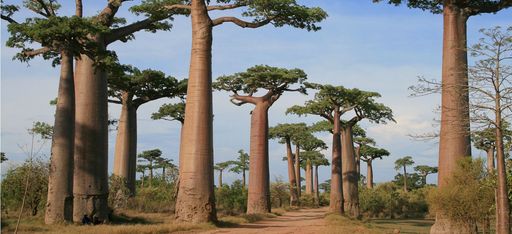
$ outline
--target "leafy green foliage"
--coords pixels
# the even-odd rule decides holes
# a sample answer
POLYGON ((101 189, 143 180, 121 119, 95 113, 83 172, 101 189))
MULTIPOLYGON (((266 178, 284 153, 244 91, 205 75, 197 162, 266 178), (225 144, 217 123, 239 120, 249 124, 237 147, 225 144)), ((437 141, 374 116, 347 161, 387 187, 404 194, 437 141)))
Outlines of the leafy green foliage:
POLYGON ((28 129, 29 134, 32 135, 37 135, 43 139, 51 139, 53 135, 53 126, 50 125, 46 123, 37 121, 33 123, 33 127, 30 129, 28 129))
POLYGON ((235 180, 231 186, 224 184, 223 187, 216 189, 215 197, 216 199, 216 209, 220 212, 229 215, 245 213, 247 205, 247 191, 240 180, 235 180))
MULTIPOLYGON (((493 13, 506 8, 512 6, 512 2, 505 0, 495 1, 497 0, 473 0, 469 1, 451 1, 448 3, 463 9, 468 13, 466 14, 473 15, 483 13, 493 13)), ((384 1, 394 5, 407 4, 408 7, 413 8, 417 8, 423 10, 429 11, 435 14, 439 14, 443 12, 443 6, 446 1, 442 0, 373 0, 373 2, 380 2, 384 1)))
POLYGON ((280 139, 279 143, 284 144, 286 140, 287 139, 296 141, 297 136, 303 134, 308 131, 308 126, 304 123, 295 123, 293 124, 279 124, 273 127, 269 128, 269 138, 274 139, 280 139))
POLYGON ((37 215, 39 210, 44 209, 46 200, 49 174, 49 166, 48 162, 38 159, 26 160, 23 164, 9 168, 2 177, 1 188, 1 203, 3 211, 12 211, 17 210, 21 207, 22 201, 25 191, 27 180, 29 184, 27 188, 26 204, 25 208, 28 207, 32 215, 37 215))
POLYGON ((434 174, 438 172, 438 167, 433 167, 426 165, 419 165, 413 168, 415 169, 413 170, 417 171, 422 178, 422 181, 423 185, 426 185, 426 177, 430 174, 434 174))
POLYGON ((395 162, 395 170, 400 170, 405 167, 408 166, 415 164, 411 156, 405 156, 405 157, 397 159, 395 162))
POLYGON ((108 81, 109 87, 109 96, 117 98, 121 103, 125 97, 122 95, 125 94, 132 100, 124 100, 125 101, 131 101, 133 105, 138 106, 150 101, 165 97, 182 97, 186 95, 187 85, 187 81, 186 79, 179 81, 175 78, 170 76, 166 76, 164 72, 153 70, 140 70, 131 66, 126 66, 118 65, 109 71, 108 81))
POLYGON ((175 203, 175 198, 176 186, 175 182, 170 182, 162 180, 155 180, 151 187, 141 187, 137 186, 136 196, 132 198, 128 199, 127 208, 141 212, 153 213, 155 212, 168 213, 174 211, 175 203))
POLYGON ((70 17, 51 16, 47 18, 28 18, 22 23, 12 23, 8 25, 8 29, 10 36, 6 43, 6 46, 21 49, 20 53, 16 54, 15 59, 25 62, 36 56, 31 54, 35 50, 31 46, 35 43, 39 43, 41 46, 51 48, 41 55, 45 59, 52 59, 54 66, 60 63, 59 50, 64 49, 69 53, 73 55, 97 53, 97 46, 88 36, 91 34, 105 33, 108 29, 91 21, 90 19, 73 16, 70 17))
POLYGON ((0 152, 0 163, 4 163, 3 162, 8 160, 8 158, 6 156, 5 152, 0 152))
POLYGON ((245 152, 242 149, 238 151, 239 155, 236 161, 228 161, 234 166, 232 167, 231 167, 229 171, 233 172, 238 174, 249 170, 249 154, 245 152))
POLYGON ((448 178, 446 186, 432 190, 428 197, 428 202, 432 212, 440 212, 455 220, 473 223, 481 221, 486 217, 494 214, 495 210, 492 208, 494 204, 495 188, 483 166, 483 161, 479 159, 474 161, 470 158, 466 158, 459 161, 456 170, 453 172, 452 177, 448 178))
POLYGON ((360 152, 361 160, 366 161, 377 159, 382 159, 383 156, 388 156, 390 155, 389 151, 385 150, 385 149, 373 147, 368 145, 361 145, 360 148, 360 152))
POLYGON ((214 169, 217 170, 222 171, 226 169, 232 165, 232 161, 224 161, 226 162, 221 162, 217 163, 214 165, 214 169))
POLYGON ((364 216, 372 218, 374 217, 383 218, 412 218, 423 217, 428 213, 428 209, 426 197, 431 188, 425 188, 414 190, 408 193, 404 193, 401 189, 401 187, 393 183, 382 183, 371 189, 364 187, 359 188, 360 209, 364 216))
POLYGON ((153 120, 157 120, 162 119, 160 120, 174 121, 178 121, 182 124, 184 124, 185 118, 185 103, 184 101, 173 104, 164 104, 159 108, 158 112, 152 113, 151 117, 153 120))
MULTIPOLYGON (((408 190, 413 190, 424 187, 423 178, 420 174, 416 173, 407 173, 407 186, 408 190)), ((399 186, 404 186, 404 178, 403 174, 399 173, 396 175, 395 175, 394 179, 392 182, 399 186)))
POLYGON ((290 197, 289 188, 289 184, 284 182, 282 179, 278 178, 273 182, 270 185, 270 192, 271 206, 277 208, 282 207, 289 206, 290 197))
POLYGON ((234 75, 220 77, 213 83, 213 87, 218 90, 223 90, 232 92, 234 94, 232 102, 237 105, 241 105, 249 102, 255 104, 256 104, 253 95, 262 89, 268 91, 262 98, 270 100, 270 104, 274 103, 285 91, 297 91, 305 94, 306 92, 305 87, 301 84, 307 79, 307 75, 300 69, 288 69, 273 67, 265 65, 258 65, 247 69, 246 72, 235 73, 234 75), (298 83, 299 87, 295 89, 291 89, 290 86, 297 83, 298 83), (239 92, 242 92, 248 95, 243 97, 239 96, 239 92), (234 99, 239 99, 237 103, 233 102, 234 99))
POLYGON ((390 108, 380 103, 375 102, 375 98, 381 97, 379 93, 373 92, 369 92, 356 89, 348 89, 342 86, 323 85, 312 83, 306 83, 306 87, 318 90, 313 100, 309 100, 302 106, 295 105, 289 108, 286 112, 296 114, 300 116, 309 114, 321 116, 333 123, 333 121, 340 121, 338 120, 333 120, 335 112, 343 114, 353 110, 356 116, 349 121, 352 125, 363 119, 367 119, 372 122, 379 123, 386 123, 387 120, 394 121, 392 112, 390 108))

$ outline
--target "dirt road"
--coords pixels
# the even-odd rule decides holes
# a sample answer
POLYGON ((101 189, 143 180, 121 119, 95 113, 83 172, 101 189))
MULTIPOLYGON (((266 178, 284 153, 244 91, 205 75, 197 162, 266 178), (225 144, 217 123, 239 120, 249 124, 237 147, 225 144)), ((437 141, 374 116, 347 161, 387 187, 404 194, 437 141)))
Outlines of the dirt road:
POLYGON ((234 233, 253 234, 257 233, 260 234, 264 233, 281 234, 295 233, 306 234, 311 234, 322 233, 325 226, 324 216, 326 212, 326 208, 321 208, 317 209, 302 209, 298 211, 290 211, 280 216, 253 223, 242 224, 235 228, 223 228, 207 231, 201 233, 214 234, 219 233, 236 234, 234 233))

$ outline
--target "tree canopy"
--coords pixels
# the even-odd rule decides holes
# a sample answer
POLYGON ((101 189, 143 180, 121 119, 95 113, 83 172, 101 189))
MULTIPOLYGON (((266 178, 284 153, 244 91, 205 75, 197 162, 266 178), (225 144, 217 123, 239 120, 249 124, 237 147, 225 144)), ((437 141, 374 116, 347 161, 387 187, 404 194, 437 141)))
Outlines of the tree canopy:
POLYGON ((182 124, 184 124, 185 118, 185 103, 183 99, 182 101, 177 103, 171 104, 170 103, 162 105, 157 112, 152 113, 151 117, 153 120, 157 120, 178 121, 182 124))
POLYGON ((404 167, 409 166, 414 164, 414 162, 411 156, 405 156, 405 157, 398 159, 395 162, 395 169, 398 170, 399 170, 404 167))
POLYGON ((234 166, 230 168, 230 171, 238 174, 243 172, 249 170, 249 154, 245 152, 242 149, 238 151, 239 155, 236 161, 229 161, 231 165, 233 165, 234 166))
POLYGON ((235 73, 234 75, 220 77, 213 83, 213 87, 218 90, 222 90, 229 91, 233 93, 231 100, 232 103, 239 106, 248 103, 256 104, 260 101, 266 100, 270 100, 270 104, 274 103, 285 91, 297 91, 305 94, 306 90, 302 83, 307 79, 307 75, 300 69, 289 69, 273 67, 265 65, 258 65, 247 69, 246 72, 235 73), (260 90, 266 90, 266 93, 261 97, 252 96, 260 90), (295 88, 291 88, 289 87, 294 84, 299 84, 299 87, 295 88), (240 93, 244 93, 246 95, 241 95, 240 93))
MULTIPOLYGON (((468 16, 480 14, 485 13, 493 13, 505 8, 512 6, 512 2, 508 0, 481 0, 461 1, 453 0, 448 2, 448 4, 453 4, 459 7, 464 9, 464 10, 468 16)), ((448 1, 440 0, 373 0, 373 2, 380 2, 384 1, 395 5, 405 4, 411 8, 416 8, 424 10, 429 11, 435 14, 440 14, 443 10, 443 4, 448 1)))
POLYGON ((139 106, 147 102, 165 97, 182 97, 186 95, 187 85, 187 81, 186 79, 178 81, 177 79, 171 76, 166 76, 164 72, 148 69, 143 71, 131 66, 119 65, 109 71, 108 81, 109 85, 109 96, 118 99, 116 100, 108 100, 111 102, 121 104, 124 98, 131 99, 126 101, 131 101, 132 105, 139 106), (125 98, 124 95, 128 95, 125 98))
POLYGON ((311 114, 321 116, 333 123, 335 114, 335 112, 339 112, 342 115, 353 110, 355 116, 345 123, 352 125, 363 119, 367 119, 372 122, 379 123, 386 123, 386 121, 394 121, 392 111, 390 108, 380 103, 375 102, 375 98, 381 97, 379 93, 363 91, 355 88, 353 89, 348 89, 342 86, 323 85, 312 83, 306 83, 306 87, 318 90, 313 100, 309 100, 302 106, 296 105, 289 108, 286 113, 293 113, 299 115, 299 116, 311 114))
POLYGON ((273 127, 269 128, 269 138, 276 139, 280 139, 279 143, 285 143, 286 139, 290 140, 291 141, 295 141, 298 135, 302 134, 308 131, 308 126, 304 123, 295 123, 291 124, 285 123, 287 124, 279 124, 273 127))
POLYGON ((361 160, 366 161, 364 162, 370 161, 376 159, 382 159, 383 156, 388 156, 391 154, 386 149, 378 148, 363 144, 363 145, 360 146, 360 152, 361 160))

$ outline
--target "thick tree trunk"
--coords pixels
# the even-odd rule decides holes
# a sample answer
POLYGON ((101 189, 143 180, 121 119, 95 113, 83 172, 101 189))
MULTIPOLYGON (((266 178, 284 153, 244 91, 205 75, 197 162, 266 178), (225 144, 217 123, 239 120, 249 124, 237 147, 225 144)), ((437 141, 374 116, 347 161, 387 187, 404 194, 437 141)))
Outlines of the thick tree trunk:
POLYGON ((343 189, 344 205, 344 209, 349 215, 353 217, 357 217, 360 215, 359 210, 358 183, 358 178, 356 168, 355 156, 353 143, 352 132, 352 126, 348 125, 341 128, 342 140, 341 138, 342 144, 341 146, 342 150, 342 169, 343 189))
POLYGON ((286 141, 287 156, 288 168, 288 173, 290 188, 290 206, 295 207, 299 205, 298 195, 297 190, 297 186, 295 174, 294 169, 294 160, 291 147, 291 143, 289 138, 287 138, 286 141))
POLYGON ((334 113, 333 134, 331 172, 331 181, 330 204, 329 211, 335 213, 344 213, 343 198, 343 192, 341 166, 341 151, 340 128, 340 115, 339 111, 334 113))
POLYGON ((73 209, 73 166, 75 107, 74 82, 73 69, 73 57, 65 52, 61 52, 61 67, 59 87, 52 142, 51 154, 50 174, 48 184, 48 194, 45 217, 45 223, 50 224, 68 221, 72 221, 73 209))
POLYGON ((372 161, 370 158, 367 162, 367 188, 372 189, 373 189, 373 172, 372 161))
POLYGON ((186 118, 183 128, 183 132, 180 147, 180 179, 175 212, 178 221, 194 223, 216 221, 213 174, 212 103, 211 72, 212 23, 203 0, 192 0, 191 5, 192 35, 192 47, 185 114, 186 118))
POLYGON ((319 190, 318 172, 318 165, 315 165, 314 176, 314 197, 315 203, 318 207, 320 205, 319 190))
POLYGON ((297 184, 297 192, 299 199, 301 195, 301 184, 302 184, 301 180, 300 161, 300 147, 297 143, 295 146, 295 172, 297 184))
POLYGON ((500 234, 505 234, 511 232, 510 225, 510 211, 507 185, 506 178, 507 180, 505 161, 505 156, 504 152, 502 123, 501 108, 501 98, 499 92, 496 96, 496 113, 495 118, 496 126, 496 142, 497 170, 497 179, 496 202, 496 232, 500 234))
POLYGON ((495 155, 495 147, 491 147, 487 149, 487 161, 486 165, 488 172, 490 172, 494 170, 495 168, 494 153, 495 155))
POLYGON ((313 174, 311 161, 308 159, 306 162, 306 172, 305 170, 306 176, 306 194, 311 195, 313 195, 313 174))
MULTIPOLYGON (((440 132, 439 151, 439 166, 438 179, 439 187, 443 188, 446 184, 452 173, 457 168, 457 162, 464 157, 471 156, 471 146, 469 130, 469 100, 468 89, 467 54, 467 42, 466 25, 468 17, 464 14, 463 9, 456 7, 452 0, 445 0, 443 14, 444 19, 443 52, 442 85, 441 128, 440 132)), ((474 224, 465 223, 457 223, 453 220, 448 219, 445 215, 438 213, 436 216, 436 221, 431 229, 431 233, 460 233, 464 230, 474 232, 474 224)))
POLYGON ((269 173, 268 150, 268 111, 269 105, 264 102, 262 103, 258 103, 252 112, 251 121, 250 145, 249 180, 248 192, 247 211, 248 214, 264 213, 269 213, 271 210, 270 196, 269 173))
POLYGON ((358 181, 359 181, 361 177, 360 176, 360 163, 361 165, 360 160, 361 162, 360 155, 360 146, 356 146, 358 147, 355 147, 355 155, 356 169, 357 177, 358 181))
MULTIPOLYGON (((88 214, 90 218, 96 216, 100 221, 108 221, 108 205, 107 201, 108 193, 108 126, 107 103, 107 86, 106 73, 101 69, 95 67, 93 59, 85 55, 82 55, 76 62, 75 82, 76 108, 75 134, 73 192, 74 196, 73 219, 74 222, 80 222, 84 214, 88 214)), ((101 44, 102 38, 96 37, 97 41, 101 44)))
POLYGON ((132 197, 135 195, 135 186, 137 143, 137 115, 136 117, 137 108, 131 104, 131 95, 125 94, 124 93, 121 114, 119 121, 118 130, 116 141, 114 159, 114 169, 113 174, 121 177, 125 179, 128 188, 132 197))

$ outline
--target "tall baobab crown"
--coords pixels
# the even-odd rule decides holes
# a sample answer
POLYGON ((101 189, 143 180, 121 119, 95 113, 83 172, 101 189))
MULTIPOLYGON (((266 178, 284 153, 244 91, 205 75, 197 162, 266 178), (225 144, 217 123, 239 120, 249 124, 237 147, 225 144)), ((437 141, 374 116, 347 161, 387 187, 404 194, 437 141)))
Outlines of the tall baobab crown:
POLYGON ((394 5, 407 4, 408 7, 413 8, 417 8, 423 10, 429 11, 435 14, 439 14, 443 12, 443 6, 448 4, 457 6, 464 9, 464 10, 468 16, 481 14, 484 13, 493 13, 505 8, 512 6, 512 2, 508 0, 498 0, 500 1, 492 0, 373 0, 373 2, 387 2, 394 5))
POLYGON ((218 90, 222 90, 231 91, 233 94, 231 101, 236 105, 242 105, 246 103, 254 103, 268 99, 271 104, 281 96, 285 91, 297 91, 305 94, 306 90, 302 83, 307 79, 307 75, 300 69, 289 69, 273 67, 265 65, 258 65, 248 69, 244 72, 236 73, 230 76, 221 76, 214 82, 213 87, 218 90), (253 97, 260 90, 266 90, 266 94, 260 97, 253 97), (299 84, 299 87, 295 88, 289 87, 294 84, 299 84), (245 96, 239 95, 244 92, 245 96))
POLYGON ((385 149, 373 147, 368 145, 362 145, 360 149, 360 152, 361 160, 366 161, 377 159, 382 159, 383 156, 388 156, 390 155, 389 151, 385 150, 385 149))

